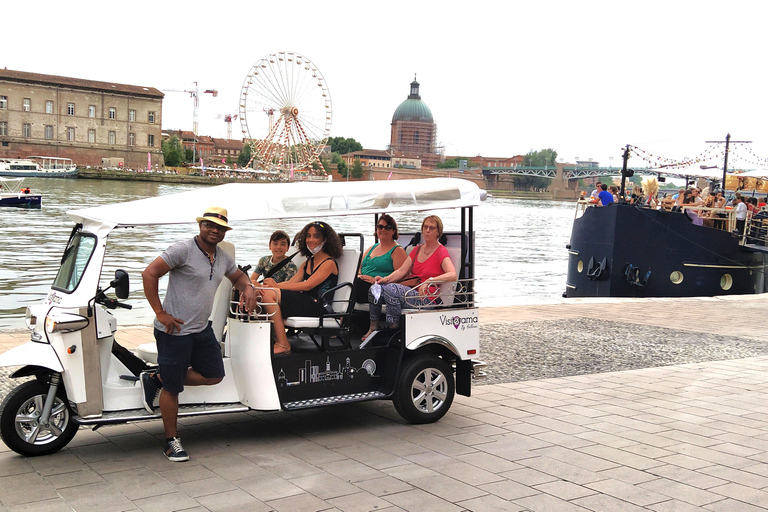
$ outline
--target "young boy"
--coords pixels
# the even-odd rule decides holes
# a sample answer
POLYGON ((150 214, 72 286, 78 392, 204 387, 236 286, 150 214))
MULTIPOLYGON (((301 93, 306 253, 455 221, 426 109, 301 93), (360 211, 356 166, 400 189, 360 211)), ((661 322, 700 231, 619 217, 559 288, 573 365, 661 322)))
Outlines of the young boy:
MULTIPOLYGON (((251 282, 257 285, 259 277, 267 272, 287 257, 286 254, 290 246, 290 238, 287 233, 281 230, 277 230, 271 235, 269 245, 271 254, 261 258, 257 264, 251 277, 251 282)), ((282 282, 290 280, 297 271, 296 265, 290 260, 271 276, 276 282, 282 282)))

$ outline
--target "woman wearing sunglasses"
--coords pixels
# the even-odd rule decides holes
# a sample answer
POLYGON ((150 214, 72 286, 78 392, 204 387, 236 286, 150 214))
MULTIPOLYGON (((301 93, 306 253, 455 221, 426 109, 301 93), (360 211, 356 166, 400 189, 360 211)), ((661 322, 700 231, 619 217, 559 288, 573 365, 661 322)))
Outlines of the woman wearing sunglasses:
POLYGON ((439 304, 437 283, 457 280, 457 274, 447 249, 438 241, 444 231, 441 219, 435 215, 430 215, 423 220, 421 228, 421 238, 423 243, 415 247, 403 263, 387 276, 375 277, 374 282, 381 285, 381 293, 377 301, 370 291, 369 298, 371 328, 377 328, 383 302, 387 305, 386 320, 390 328, 398 328, 402 307, 433 307, 439 304), (417 277, 420 284, 416 289, 399 283, 411 277, 417 277))
MULTIPOLYGON (((369 247, 365 251, 355 283, 356 302, 368 302, 368 293, 370 286, 374 283, 375 278, 388 275, 401 266, 408 256, 405 251, 396 241, 399 236, 395 220, 387 214, 382 214, 376 224, 376 235, 379 242, 369 247)), ((372 321, 370 327, 362 339, 366 339, 378 326, 372 321)))

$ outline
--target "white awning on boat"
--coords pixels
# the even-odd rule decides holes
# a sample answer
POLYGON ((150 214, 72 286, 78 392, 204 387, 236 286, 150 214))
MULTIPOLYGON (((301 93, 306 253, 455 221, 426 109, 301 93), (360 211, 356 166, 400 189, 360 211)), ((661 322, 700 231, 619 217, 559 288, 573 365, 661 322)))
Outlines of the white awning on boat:
POLYGON ((189 191, 127 202, 69 211, 68 215, 73 221, 108 227, 120 227, 192 223, 209 207, 216 206, 227 208, 229 222, 265 219, 314 218, 371 213, 418 211, 479 206, 485 199, 487 194, 472 181, 454 178, 432 178, 412 180, 341 182, 245 183, 236 183, 201 188, 189 191))

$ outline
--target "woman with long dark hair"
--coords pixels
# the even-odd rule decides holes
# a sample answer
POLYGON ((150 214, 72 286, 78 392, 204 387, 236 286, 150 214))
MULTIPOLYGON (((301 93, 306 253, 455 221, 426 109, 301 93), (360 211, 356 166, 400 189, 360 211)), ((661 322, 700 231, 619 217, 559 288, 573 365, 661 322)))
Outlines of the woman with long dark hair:
POLYGON ((265 278, 259 290, 267 312, 271 314, 275 330, 274 355, 288 354, 291 350, 286 333, 283 319, 292 316, 320 316, 326 307, 320 299, 321 295, 337 284, 338 274, 337 260, 342 254, 343 248, 341 239, 331 226, 324 222, 316 221, 306 225, 298 236, 299 252, 308 259, 299 268, 296 274, 289 281, 278 283, 270 278, 265 278))

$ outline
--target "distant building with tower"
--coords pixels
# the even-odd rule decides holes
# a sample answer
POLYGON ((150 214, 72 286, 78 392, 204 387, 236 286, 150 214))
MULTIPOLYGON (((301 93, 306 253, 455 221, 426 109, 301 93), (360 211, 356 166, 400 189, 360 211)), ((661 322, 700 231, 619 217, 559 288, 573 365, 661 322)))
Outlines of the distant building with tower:
POLYGON ((437 146, 437 128, 431 110, 421 98, 419 90, 420 85, 414 76, 414 81, 410 85, 410 92, 406 100, 399 105, 393 115, 391 125, 391 139, 388 149, 402 155, 407 155, 420 161, 422 167, 429 168, 435 168, 436 164, 440 161, 442 149, 437 146))

